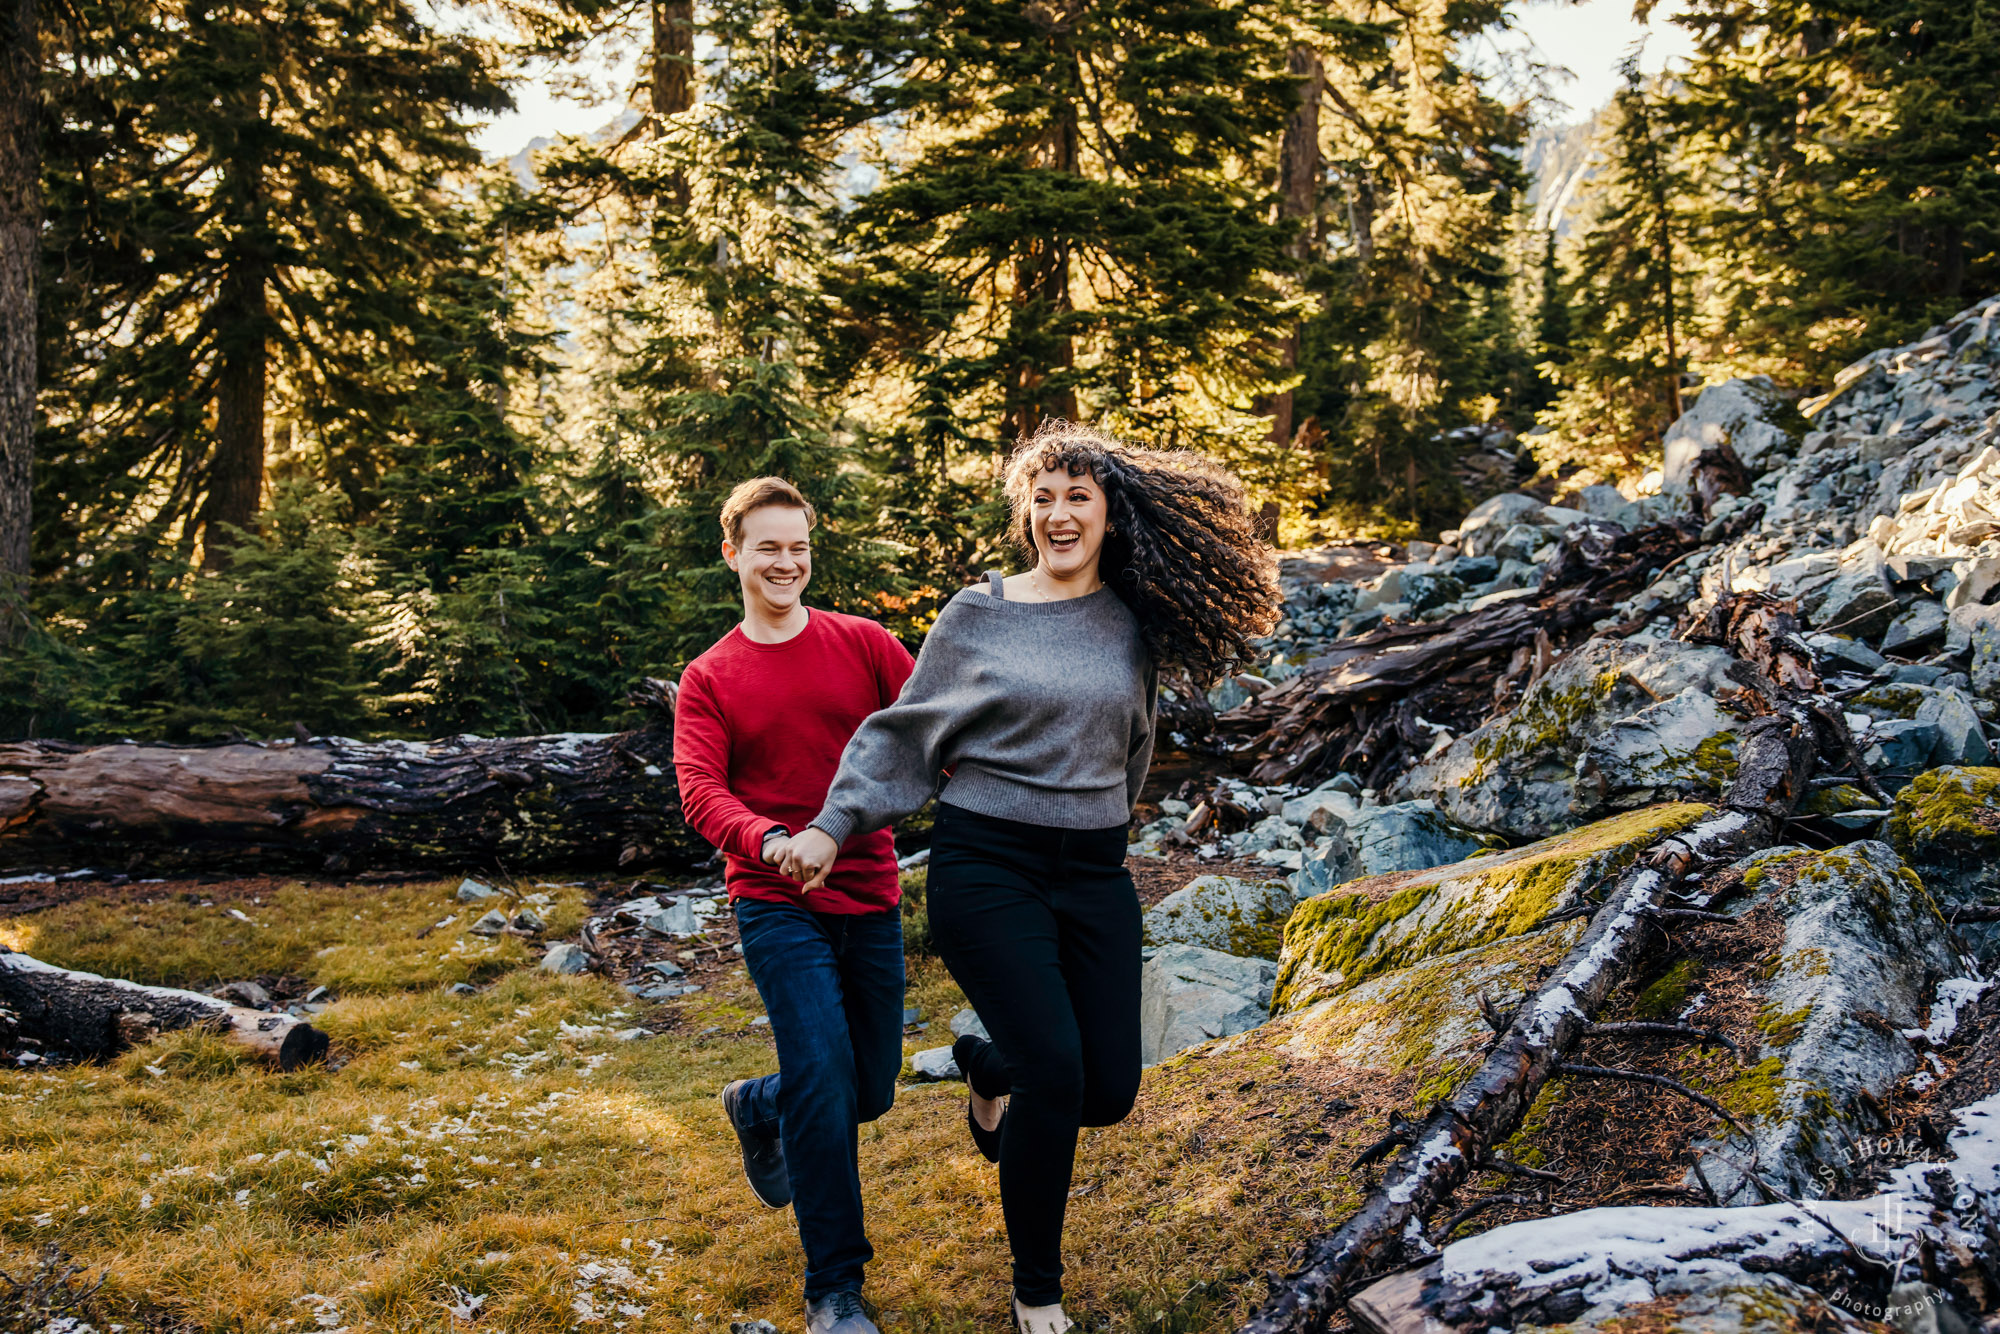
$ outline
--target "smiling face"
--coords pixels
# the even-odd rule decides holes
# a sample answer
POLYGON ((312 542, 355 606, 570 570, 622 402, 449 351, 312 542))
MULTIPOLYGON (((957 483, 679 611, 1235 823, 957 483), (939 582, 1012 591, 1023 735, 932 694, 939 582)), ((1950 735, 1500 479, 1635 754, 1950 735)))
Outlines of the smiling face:
POLYGON ((1031 531, 1041 568, 1051 577, 1065 581, 1095 574, 1108 523, 1107 503, 1103 487, 1087 472, 1073 478, 1063 467, 1042 470, 1034 479, 1030 504, 1031 531))
POLYGON ((723 542, 723 555, 730 568, 738 573, 747 611, 757 612, 774 619, 784 617, 796 607, 811 575, 810 523, 806 511, 787 505, 771 504, 753 510, 741 517, 741 545, 723 542))

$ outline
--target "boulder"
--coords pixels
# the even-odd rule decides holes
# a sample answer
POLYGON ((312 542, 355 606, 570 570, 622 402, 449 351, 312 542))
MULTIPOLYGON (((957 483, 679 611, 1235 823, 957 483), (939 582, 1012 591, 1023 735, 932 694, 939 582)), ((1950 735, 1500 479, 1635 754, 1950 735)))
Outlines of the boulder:
POLYGON ((509 926, 509 920, 505 913, 497 909, 490 910, 465 929, 470 933, 477 935, 491 937, 505 934, 509 926))
POLYGON ((575 975, 587 971, 590 963, 590 955, 580 945, 569 942, 558 942, 548 947, 538 967, 543 971, 559 975, 575 975))
POLYGON ((1503 570, 1509 563, 1524 566, 1534 563, 1534 555, 1549 539, 1545 530, 1527 523, 1517 523, 1504 531, 1488 548, 1488 552, 1501 562, 1503 570))
POLYGON ((1255 882, 1222 875, 1205 875, 1166 897, 1144 916, 1144 941, 1151 946, 1194 945, 1238 956, 1275 959, 1282 941, 1284 923, 1294 907, 1291 893, 1283 883, 1274 881, 1255 882))
POLYGON ((698 933, 702 929, 688 899, 680 898, 672 901, 641 919, 641 927, 662 936, 682 937, 698 933))
POLYGON ((1736 772, 1735 742, 1738 720, 1704 690, 1690 688, 1610 725, 1588 742, 1576 760, 1574 804, 1579 817, 1648 805, 1668 795, 1719 796, 1736 772))
POLYGON ((1926 599, 1915 602, 1891 623, 1882 640, 1882 653, 1907 657, 1928 650, 1943 641, 1947 627, 1947 612, 1940 603, 1926 599))
MULTIPOLYGON (((1905 770, 1948 764, 1984 764, 1991 755, 1973 699, 1952 686, 1891 681, 1847 699, 1845 709, 1869 719, 1868 737, 1884 742, 1882 763, 1905 770), (1894 721, 1908 721, 1913 727, 1901 731, 1886 726, 1894 721), (1915 755, 1912 747, 1928 738, 1930 749, 1915 755)), ((1856 735, 1857 744, 1870 744, 1862 735, 1856 735)))
MULTIPOLYGON (((1461 861, 1480 851, 1504 846, 1504 840, 1467 828, 1439 810, 1436 802, 1421 798, 1382 806, 1361 806, 1345 818, 1344 838, 1352 849, 1353 875, 1377 875, 1425 869, 1461 861)), ((1334 853, 1324 853, 1332 870, 1334 853)))
POLYGON ((1492 497, 1476 506, 1461 522, 1458 528, 1461 550, 1471 554, 1465 540, 1476 532, 1490 528, 1494 533, 1503 532, 1514 525, 1532 520, 1544 507, 1543 502, 1519 493, 1504 493, 1492 497))
POLYGON ((956 1011, 948 1022, 949 1029, 955 1038, 971 1035, 991 1041, 990 1034, 983 1022, 975 1011, 969 1007, 963 1007, 956 1011))
POLYGON ((1662 493, 1678 496, 1688 493, 1694 462, 1705 449, 1727 444, 1754 475, 1767 470, 1775 461, 1794 452, 1798 443, 1797 414, 1766 375, 1730 380, 1704 388, 1694 403, 1669 427, 1663 439, 1662 493))
MULTIPOLYGON (((2000 767, 1947 766, 1919 774, 1897 794, 1887 828, 1889 842, 1937 900, 1947 917, 1955 917, 1968 908, 2000 908, 2000 767)), ((1961 923, 1959 931, 1982 963, 2000 958, 2000 923, 1961 923)))
POLYGON ((1541 838, 1574 825, 1578 759, 1586 747, 1615 723, 1691 687, 1711 696, 1734 686, 1724 673, 1733 659, 1721 648, 1693 646, 1676 641, 1629 641, 1599 637, 1574 648, 1526 692, 1514 711, 1454 740, 1447 748, 1411 771, 1394 790, 1399 799, 1427 797, 1462 825, 1522 838, 1541 838))
POLYGON ((1141 1043, 1143 1063, 1153 1065, 1202 1042, 1255 1028, 1267 1021, 1276 966, 1267 960, 1249 959, 1190 945, 1168 945, 1156 951, 1143 967, 1141 987, 1141 1043))
POLYGON ((1910 774, 1928 766, 1931 754, 1940 743, 1940 729, 1934 724, 1907 718, 1872 722, 1865 734, 1856 738, 1868 767, 1876 772, 1910 774))
MULTIPOLYGON (((1826 851, 1805 851, 1761 859, 1743 882, 1750 895, 1733 910, 1769 907, 1783 920, 1784 937, 1756 985, 1762 1046, 1754 1065, 1736 1077, 1721 1097, 1746 1122, 1758 1145, 1754 1157, 1767 1181, 1796 1198, 1822 1194, 1828 1174, 1846 1175, 1847 1145, 1880 1131, 1879 1106, 1921 1062, 1905 1030, 1921 1030, 1939 983, 1957 971, 1948 928, 1928 891, 1887 844, 1865 840, 1826 851)), ((1739 1137, 1724 1152, 1704 1159, 1704 1172, 1724 1205, 1761 1203, 1756 1185, 1728 1165, 1747 1157, 1739 1137)))
POLYGON ((1327 996, 1343 994, 1370 978, 1430 958, 1476 948, 1531 930, 1549 915, 1572 906, 1587 887, 1616 872, 1659 838, 1689 826, 1710 809, 1704 805, 1681 802, 1628 813, 1540 842, 1439 867, 1371 877, 1347 886, 1343 892, 1301 900, 1287 924, 1274 1001, 1276 1011, 1288 1014, 1327 996))
POLYGON ((1886 567, 1879 549, 1871 542, 1863 542, 1844 556, 1832 581, 1804 599, 1803 609, 1814 628, 1872 640, 1883 636, 1898 614, 1899 604, 1889 584, 1886 567))
POLYGON ((1920 704, 1915 715, 1915 721, 1932 725, 1938 729, 1938 740, 1929 758, 1931 765, 1985 765, 1991 758, 1991 751, 1972 700, 1960 691, 1946 687, 1940 687, 1920 704))
POLYGON ((1363 874, 1346 823, 1322 808, 1313 813, 1324 836, 1320 842, 1303 856, 1299 873, 1294 882, 1297 899, 1322 894, 1363 874))

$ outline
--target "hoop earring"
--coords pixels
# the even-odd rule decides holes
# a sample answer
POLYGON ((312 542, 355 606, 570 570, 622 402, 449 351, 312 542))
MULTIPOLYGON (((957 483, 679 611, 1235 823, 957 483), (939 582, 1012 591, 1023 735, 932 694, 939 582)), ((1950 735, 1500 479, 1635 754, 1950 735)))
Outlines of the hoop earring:
POLYGON ((1106 530, 1107 536, 1116 535, 1118 530, 1115 524, 1107 524, 1107 528, 1106 530))

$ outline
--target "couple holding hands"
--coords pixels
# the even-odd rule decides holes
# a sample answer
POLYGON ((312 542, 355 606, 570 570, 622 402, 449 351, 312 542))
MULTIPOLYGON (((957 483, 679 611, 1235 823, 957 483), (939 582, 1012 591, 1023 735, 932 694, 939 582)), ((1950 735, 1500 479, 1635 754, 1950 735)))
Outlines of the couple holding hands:
POLYGON ((868 1244, 857 1163, 858 1126, 889 1110, 902 1064, 904 981, 898 874, 891 827, 937 796, 927 904, 937 952, 992 1036, 959 1038, 952 1050, 969 1086, 968 1133, 997 1172, 1013 1263, 1013 1321, 1021 1334, 1060 1334, 1072 1324, 1062 1310, 1061 1233, 1079 1127, 1118 1123, 1132 1108, 1140 1082, 1141 907, 1125 865, 1126 827, 1151 761, 1159 671, 1182 667, 1203 684, 1246 657, 1248 641, 1276 622, 1275 564, 1234 479, 1201 456, 1131 447, 1091 429, 1051 420, 1022 442, 1004 472, 1012 535, 1027 561, 1026 574, 991 573, 943 607, 916 660, 875 622, 805 607, 814 511, 790 483, 767 477, 739 485, 722 508, 723 556, 741 580, 744 622, 687 667, 678 696, 675 758, 686 817, 723 852, 745 962, 769 1013, 779 1072, 729 1084, 721 1095, 753 1192, 772 1208, 792 1202, 805 1253, 807 1334, 877 1334, 859 1299, 868 1244))

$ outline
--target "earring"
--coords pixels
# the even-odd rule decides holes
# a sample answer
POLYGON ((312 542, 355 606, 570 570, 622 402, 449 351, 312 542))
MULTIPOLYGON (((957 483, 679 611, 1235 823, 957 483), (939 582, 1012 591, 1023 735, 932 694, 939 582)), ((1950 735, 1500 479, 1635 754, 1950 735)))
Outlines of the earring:
POLYGON ((1107 524, 1106 535, 1116 535, 1118 530, 1115 524, 1107 524))

